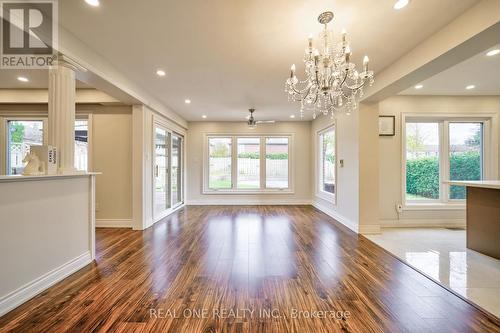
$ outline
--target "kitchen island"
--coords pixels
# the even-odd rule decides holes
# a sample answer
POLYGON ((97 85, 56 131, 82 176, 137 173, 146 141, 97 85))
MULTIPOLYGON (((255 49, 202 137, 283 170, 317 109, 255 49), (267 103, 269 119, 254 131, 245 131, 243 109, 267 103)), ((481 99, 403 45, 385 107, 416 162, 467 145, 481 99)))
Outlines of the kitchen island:
POLYGON ((484 181, 450 181, 446 183, 451 185, 466 186, 467 191, 466 208, 466 219, 467 229, 466 234, 467 244, 467 248, 495 258, 500 259, 500 180, 486 180, 484 181))

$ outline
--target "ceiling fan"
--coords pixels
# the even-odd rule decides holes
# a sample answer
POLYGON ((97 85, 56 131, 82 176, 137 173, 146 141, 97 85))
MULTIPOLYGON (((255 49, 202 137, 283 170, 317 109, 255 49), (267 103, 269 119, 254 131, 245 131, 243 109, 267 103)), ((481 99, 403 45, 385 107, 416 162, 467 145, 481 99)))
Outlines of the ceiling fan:
POLYGON ((256 110, 252 108, 250 109, 249 110, 250 113, 247 117, 248 120, 247 121, 248 127, 251 129, 255 129, 257 126, 257 124, 268 123, 275 123, 275 121, 274 120, 260 121, 262 120, 257 121, 254 119, 253 114, 255 111, 256 110))

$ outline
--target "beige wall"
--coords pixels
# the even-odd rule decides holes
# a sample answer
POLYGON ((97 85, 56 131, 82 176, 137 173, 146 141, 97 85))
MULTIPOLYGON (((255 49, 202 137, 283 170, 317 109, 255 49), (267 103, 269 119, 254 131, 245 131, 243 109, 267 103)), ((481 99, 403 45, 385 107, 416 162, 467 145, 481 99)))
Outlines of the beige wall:
POLYGON ((186 191, 188 204, 210 204, 214 203, 225 204, 261 204, 272 203, 295 204, 311 203, 311 157, 311 122, 278 122, 274 124, 261 124, 254 130, 250 130, 244 122, 191 122, 188 124, 187 147, 187 184, 186 191), (295 193, 291 194, 227 194, 202 194, 203 178, 203 157, 204 133, 235 134, 294 134, 294 141, 292 154, 292 163, 294 187, 295 193))
MULTIPOLYGON (((386 99, 379 104, 379 115, 396 115, 396 135, 392 137, 382 137, 378 138, 380 156, 379 157, 379 180, 380 184, 379 191, 379 212, 382 225, 420 225, 431 224, 435 225, 464 224, 465 211, 461 209, 449 210, 429 210, 405 211, 398 217, 395 205, 402 202, 402 142, 401 133, 402 129, 401 118, 402 113, 416 113, 427 114, 431 113, 450 114, 459 114, 490 113, 500 115, 500 97, 422 96, 397 96, 386 99)), ((498 153, 498 136, 492 142, 494 148, 498 153)), ((493 126, 499 131, 499 125, 497 120, 493 126)), ((500 163, 495 161, 497 172, 500 163)))
MULTIPOLYGON (((98 106, 92 108, 92 170, 103 174, 96 177, 96 219, 126 220, 132 220, 132 121, 131 106, 98 106)), ((78 111, 89 110, 89 107, 81 107, 78 111)))
MULTIPOLYGON (((96 202, 97 208, 96 217, 98 225, 101 220, 112 220, 121 223, 130 223, 132 216, 132 115, 132 106, 91 105, 77 104, 76 109, 78 115, 91 114, 92 122, 91 134, 92 146, 91 159, 94 171, 102 172, 104 174, 97 177, 96 192, 96 202)), ((47 104, 0 104, 0 116, 32 116, 47 117, 47 104)), ((5 164, 3 159, 0 163, 5 164)))

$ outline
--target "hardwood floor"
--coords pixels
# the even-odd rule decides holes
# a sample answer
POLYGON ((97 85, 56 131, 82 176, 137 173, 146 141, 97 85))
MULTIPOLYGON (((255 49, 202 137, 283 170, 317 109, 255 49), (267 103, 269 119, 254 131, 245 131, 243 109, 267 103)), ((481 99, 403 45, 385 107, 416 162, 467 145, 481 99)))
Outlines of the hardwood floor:
POLYGON ((280 206, 255 207, 191 206, 182 209, 144 232, 121 229, 97 229, 97 262, 86 267, 0 319, 0 332, 269 332, 500 332, 498 319, 489 317, 396 259, 364 237, 356 235, 324 214, 309 206, 288 207, 280 206))

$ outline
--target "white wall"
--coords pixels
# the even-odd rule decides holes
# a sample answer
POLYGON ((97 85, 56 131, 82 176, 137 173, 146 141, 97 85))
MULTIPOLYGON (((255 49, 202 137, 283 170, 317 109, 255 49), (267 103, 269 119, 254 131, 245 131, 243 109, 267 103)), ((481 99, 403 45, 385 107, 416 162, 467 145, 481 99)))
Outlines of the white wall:
MULTIPOLYGON (((380 184, 379 191, 379 211, 381 224, 386 226, 445 225, 463 225, 465 221, 465 211, 461 209, 404 211, 399 218, 395 208, 396 203, 402 203, 402 140, 401 133, 402 129, 401 118, 402 113, 416 113, 427 114, 431 113, 450 114, 458 114, 491 113, 500 116, 500 97, 426 96, 395 96, 387 99, 379 103, 379 115, 396 115, 396 135, 392 137, 382 137, 378 138, 380 152, 379 161, 379 180, 380 184)), ((498 136, 493 141, 493 145, 498 153, 498 136)), ((498 120, 494 125, 498 132, 500 130, 498 120)), ((498 168, 500 161, 496 161, 496 169, 500 172, 498 168)))
POLYGON ((311 122, 278 122, 274 124, 261 124, 254 130, 248 129, 247 123, 243 122, 190 122, 188 126, 187 149, 187 184, 186 191, 188 204, 270 204, 274 203, 281 204, 309 204, 311 200, 311 157, 311 122), (292 174, 294 185, 294 194, 203 194, 203 155, 205 133, 215 134, 294 134, 294 140, 291 154, 292 158, 292 174))
POLYGON ((14 181, 8 177, 0 177, 0 264, 2 271, 0 275, 0 316, 72 273, 93 261, 94 237, 93 223, 92 181, 90 175, 75 176, 43 177, 29 180, 25 178, 14 181))
POLYGON ((318 132, 333 124, 334 120, 329 117, 321 116, 312 122, 311 134, 313 159, 313 176, 311 181, 313 188, 313 205, 330 215, 354 231, 362 233, 371 233, 379 231, 378 218, 378 168, 377 164, 378 156, 377 142, 378 132, 378 119, 377 105, 361 103, 358 111, 348 115, 341 112, 337 113, 335 122, 336 126, 337 169, 336 190, 336 203, 327 201, 318 194, 319 181, 318 168, 318 132), (340 160, 344 160, 344 166, 340 167, 340 160))

